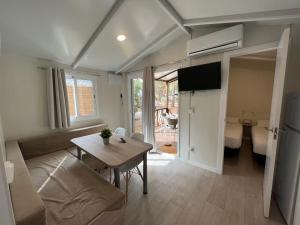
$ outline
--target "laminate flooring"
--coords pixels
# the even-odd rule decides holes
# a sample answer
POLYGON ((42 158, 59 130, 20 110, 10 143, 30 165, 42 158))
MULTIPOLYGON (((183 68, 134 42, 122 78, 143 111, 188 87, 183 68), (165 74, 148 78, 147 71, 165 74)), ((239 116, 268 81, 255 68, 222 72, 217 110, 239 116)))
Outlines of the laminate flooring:
MULTIPOLYGON (((142 181, 139 176, 133 175, 130 181, 129 190, 128 202, 125 208, 125 225, 258 225, 285 224, 279 211, 276 204, 272 202, 271 214, 269 219, 264 218, 263 212, 262 186, 264 170, 264 165, 253 156, 251 143, 247 141, 243 143, 240 153, 227 155, 224 159, 224 175, 219 175, 191 165, 174 158, 174 156, 166 154, 149 154, 148 159, 148 195, 142 195, 142 181)), ((123 181, 122 186, 125 186, 123 181)))

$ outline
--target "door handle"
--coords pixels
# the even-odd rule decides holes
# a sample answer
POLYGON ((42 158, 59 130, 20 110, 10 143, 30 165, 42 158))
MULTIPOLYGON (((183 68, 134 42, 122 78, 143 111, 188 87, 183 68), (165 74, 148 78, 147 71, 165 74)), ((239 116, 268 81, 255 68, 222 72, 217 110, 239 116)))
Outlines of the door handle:
POLYGON ((273 139, 276 140, 278 135, 279 130, 280 132, 279 128, 275 127, 276 128, 266 128, 266 130, 273 133, 273 139))
POLYGON ((287 133, 287 131, 284 127, 283 129, 279 128, 279 132, 282 133, 287 133))
POLYGON ((276 140, 277 140, 278 134, 278 129, 276 126, 274 129, 273 135, 273 139, 276 140))

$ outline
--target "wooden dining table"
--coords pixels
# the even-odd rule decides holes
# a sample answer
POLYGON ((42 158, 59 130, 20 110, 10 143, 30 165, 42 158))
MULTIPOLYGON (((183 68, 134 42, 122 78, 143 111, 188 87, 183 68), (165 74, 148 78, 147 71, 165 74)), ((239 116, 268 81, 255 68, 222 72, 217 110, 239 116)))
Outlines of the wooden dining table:
POLYGON ((78 147, 77 148, 78 159, 82 160, 82 151, 86 152, 86 153, 91 155, 98 160, 104 164, 108 167, 114 169, 115 186, 120 189, 120 167, 139 157, 143 156, 143 193, 147 194, 148 190, 147 185, 148 187, 147 168, 147 152, 151 150, 153 147, 151 144, 137 141, 131 138, 121 136, 127 142, 125 143, 121 142, 120 136, 114 135, 110 138, 110 142, 108 145, 104 145, 103 141, 98 133, 72 139, 71 142, 78 147))

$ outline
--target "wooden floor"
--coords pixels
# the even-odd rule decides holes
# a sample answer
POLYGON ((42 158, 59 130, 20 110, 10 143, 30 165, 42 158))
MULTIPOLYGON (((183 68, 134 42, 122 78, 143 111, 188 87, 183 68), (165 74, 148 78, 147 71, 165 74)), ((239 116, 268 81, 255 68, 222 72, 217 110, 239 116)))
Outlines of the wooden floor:
POLYGON ((279 212, 275 204, 272 205, 270 220, 263 217, 262 191, 263 166, 253 160, 252 156, 250 143, 245 143, 238 155, 227 157, 225 158, 224 175, 218 175, 198 168, 175 159, 171 156, 167 154, 160 155, 154 154, 149 155, 148 177, 149 181, 148 195, 142 195, 142 182, 138 176, 133 176, 129 188, 129 200, 126 206, 124 225, 235 225, 259 225, 284 224, 279 212))

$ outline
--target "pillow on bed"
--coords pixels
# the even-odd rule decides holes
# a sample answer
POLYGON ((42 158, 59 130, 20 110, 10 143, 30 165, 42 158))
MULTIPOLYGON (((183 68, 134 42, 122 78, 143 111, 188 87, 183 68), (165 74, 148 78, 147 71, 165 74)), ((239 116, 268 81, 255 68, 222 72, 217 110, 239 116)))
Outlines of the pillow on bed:
POLYGON ((269 120, 257 120, 257 127, 264 127, 268 128, 269 126, 269 120))
POLYGON ((227 117, 226 120, 227 123, 239 123, 239 118, 237 117, 227 117))

